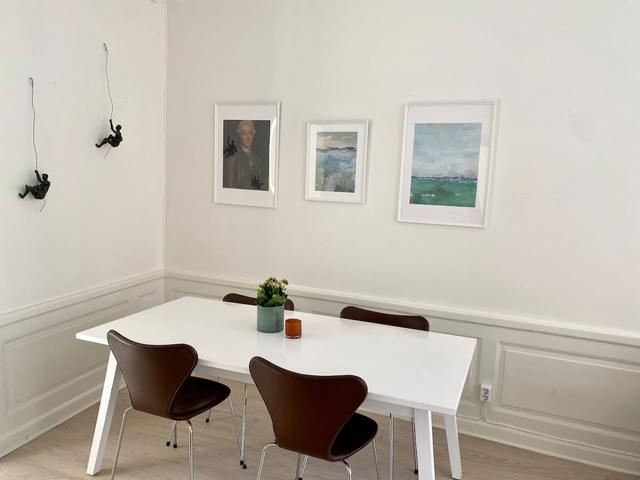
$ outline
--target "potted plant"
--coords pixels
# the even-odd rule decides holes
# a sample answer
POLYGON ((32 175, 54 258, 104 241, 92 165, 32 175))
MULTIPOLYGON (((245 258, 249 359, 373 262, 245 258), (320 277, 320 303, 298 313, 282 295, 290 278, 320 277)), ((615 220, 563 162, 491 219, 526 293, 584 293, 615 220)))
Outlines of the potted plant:
POLYGON ((273 277, 269 277, 257 288, 257 328, 259 332, 273 333, 282 331, 284 327, 284 305, 287 298, 286 288, 289 282, 285 279, 279 280, 273 277))

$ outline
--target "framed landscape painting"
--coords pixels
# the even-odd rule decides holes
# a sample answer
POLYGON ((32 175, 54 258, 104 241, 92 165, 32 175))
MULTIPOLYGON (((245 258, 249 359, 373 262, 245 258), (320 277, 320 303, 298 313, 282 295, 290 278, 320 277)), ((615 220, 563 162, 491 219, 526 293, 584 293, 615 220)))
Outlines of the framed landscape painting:
POLYGON ((497 101, 465 101, 461 102, 438 102, 406 105, 405 110, 405 123, 399 196, 398 221, 411 222, 476 227, 482 227, 486 225, 489 192, 496 134, 497 101))
POLYGON ((307 152, 307 169, 306 200, 312 200, 357 203, 365 203, 366 170, 368 135, 368 121, 349 121, 347 122, 309 122, 308 127, 307 152))
POLYGON ((278 165, 279 111, 280 107, 279 102, 269 104, 216 104, 214 110, 214 202, 221 203, 276 208, 278 165))

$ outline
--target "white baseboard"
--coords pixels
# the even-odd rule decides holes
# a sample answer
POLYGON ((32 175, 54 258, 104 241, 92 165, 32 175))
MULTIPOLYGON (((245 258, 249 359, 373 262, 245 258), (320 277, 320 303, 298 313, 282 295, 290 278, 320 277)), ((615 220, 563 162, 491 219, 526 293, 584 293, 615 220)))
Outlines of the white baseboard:
MULTIPOLYGON (((640 474, 640 416, 637 409, 640 404, 640 335, 603 328, 587 328, 559 322, 551 322, 456 310, 444 307, 324 290, 295 285, 288 290, 297 310, 335 315, 345 306, 351 304, 387 311, 423 314, 429 318, 432 330, 478 338, 478 347, 459 409, 459 429, 463 433, 551 455, 626 473, 640 474), (493 384, 493 399, 485 405, 478 400, 480 383, 493 384)), ((171 300, 185 295, 212 298, 219 298, 232 291, 252 295, 259 280, 236 279, 168 270, 165 277, 166 299, 171 300)))
POLYGON ((57 405, 53 406, 52 410, 34 419, 28 423, 20 426, 11 431, 4 433, 0 439, 0 458, 25 444, 54 427, 70 419, 98 402, 100 398, 102 387, 102 382, 89 390, 73 398, 61 405, 57 405))
MULTIPOLYGON (((500 443, 525 449, 556 457, 630 474, 638 475, 640 464, 637 455, 631 455, 550 436, 534 431, 530 432, 507 426, 495 425, 479 420, 458 417, 459 431, 460 433, 485 439, 500 443)), ((444 429, 444 425, 438 421, 437 426, 444 429)))
POLYGON ((99 400, 106 367, 107 349, 75 340, 75 332, 163 303, 165 296, 163 270, 129 278, 107 285, 76 293, 0 314, 0 441, 0 457, 77 414, 99 400))

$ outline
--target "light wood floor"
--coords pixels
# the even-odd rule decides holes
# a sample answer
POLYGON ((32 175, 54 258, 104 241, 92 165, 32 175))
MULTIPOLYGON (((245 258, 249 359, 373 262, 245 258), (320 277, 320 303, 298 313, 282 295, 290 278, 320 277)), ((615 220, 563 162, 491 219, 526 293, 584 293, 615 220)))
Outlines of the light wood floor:
MULTIPOLYGON (((238 463, 238 451, 227 403, 216 408, 211 424, 204 423, 204 416, 194 419, 196 479, 255 480, 261 447, 273 439, 270 421, 255 388, 250 387, 247 429, 247 470, 240 470, 238 463)), ((0 478, 4 480, 28 479, 32 480, 89 479, 85 472, 97 409, 95 405, 0 460, 0 478)), ((464 480, 628 480, 640 478, 608 471, 462 435, 461 442, 463 473, 464 480)), ((116 479, 187 479, 186 425, 179 424, 178 449, 166 448, 165 443, 170 425, 168 421, 133 411, 128 418, 116 479)), ((396 480, 414 480, 409 422, 396 420, 396 480)), ((274 448, 269 451, 263 474, 263 480, 292 479, 295 471, 295 454, 274 448)), ((121 413, 130 404, 126 391, 121 391, 102 471, 94 478, 109 478, 121 413)), ((310 459, 304 480, 346 479, 343 466, 310 459)), ((434 434, 437 480, 451 479, 444 432, 436 428, 434 434)), ((351 459, 354 479, 376 479, 371 448, 367 448, 351 459)), ((371 415, 380 425, 378 443, 383 479, 388 479, 388 420, 384 417, 371 415)), ((236 413, 240 414, 241 385, 227 382, 232 388, 236 413)))

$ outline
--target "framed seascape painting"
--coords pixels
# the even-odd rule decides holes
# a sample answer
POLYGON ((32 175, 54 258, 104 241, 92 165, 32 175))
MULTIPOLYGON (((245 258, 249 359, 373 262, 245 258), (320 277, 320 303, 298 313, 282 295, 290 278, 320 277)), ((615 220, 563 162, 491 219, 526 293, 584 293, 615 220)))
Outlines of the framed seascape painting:
POLYGON ((368 133, 368 121, 346 121, 344 122, 308 122, 307 137, 307 167, 306 200, 312 200, 357 203, 365 203, 366 172, 368 133))
POLYGON ((278 153, 280 103, 266 104, 216 104, 214 110, 214 201, 220 203, 275 208, 277 203, 278 153))
POLYGON ((399 197, 398 221, 476 227, 482 227, 486 225, 491 172, 495 147, 497 112, 497 101, 463 101, 410 104, 405 107, 405 122, 399 197))

